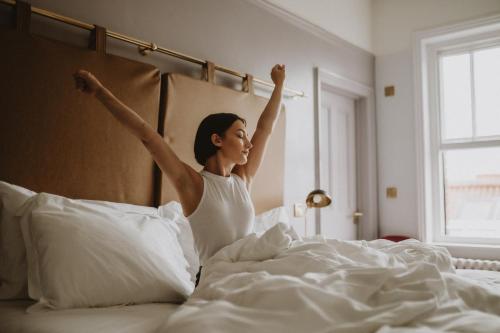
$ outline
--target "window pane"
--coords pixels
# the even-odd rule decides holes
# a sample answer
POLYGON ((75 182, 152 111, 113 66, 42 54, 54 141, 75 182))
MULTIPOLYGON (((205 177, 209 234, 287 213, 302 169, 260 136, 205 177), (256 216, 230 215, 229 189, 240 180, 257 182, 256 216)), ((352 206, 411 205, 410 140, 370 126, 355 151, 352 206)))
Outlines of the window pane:
POLYGON ((441 80, 442 115, 441 119, 443 120, 442 129, 442 139, 470 138, 472 134, 471 90, 470 75, 470 57, 468 53, 463 55, 446 56, 441 58, 442 74, 441 80))
POLYGON ((446 214, 445 231, 447 236, 464 237, 500 238, 500 147, 489 148, 469 149, 447 151, 443 154, 445 187, 445 210, 446 214))
POLYGON ((477 136, 483 136, 500 135, 500 47, 478 51, 474 53, 474 66, 475 86, 476 106, 477 136))

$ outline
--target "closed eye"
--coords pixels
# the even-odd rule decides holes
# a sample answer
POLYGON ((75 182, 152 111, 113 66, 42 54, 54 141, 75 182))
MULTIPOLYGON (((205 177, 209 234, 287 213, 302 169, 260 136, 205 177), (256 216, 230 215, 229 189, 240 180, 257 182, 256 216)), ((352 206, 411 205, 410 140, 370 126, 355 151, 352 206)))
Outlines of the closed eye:
POLYGON ((241 130, 238 130, 237 135, 240 139, 243 139, 246 135, 246 134, 243 130, 239 129, 241 130))

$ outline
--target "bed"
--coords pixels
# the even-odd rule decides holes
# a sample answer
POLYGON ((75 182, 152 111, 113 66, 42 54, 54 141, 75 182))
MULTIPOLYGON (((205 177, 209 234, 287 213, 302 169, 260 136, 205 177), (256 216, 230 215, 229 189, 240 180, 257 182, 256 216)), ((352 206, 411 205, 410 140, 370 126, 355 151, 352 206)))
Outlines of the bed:
MULTIPOLYGON (((190 146, 182 135, 192 132, 202 114, 186 115, 186 109, 204 102, 180 99, 182 86, 198 87, 200 80, 176 76, 164 76, 153 66, 106 54, 102 28, 95 29, 89 50, 31 35, 23 24, 17 30, 1 28, 0 38, 10 51, 0 53, 1 79, 0 168, 1 234, 0 332, 7 332, 256 332, 498 332, 500 328, 500 273, 486 271, 456 270, 446 249, 408 240, 398 243, 385 240, 363 241, 346 241, 313 237, 301 239, 289 224, 282 208, 273 208, 283 204, 283 173, 275 170, 283 170, 284 118, 280 120, 273 148, 282 153, 265 162, 260 188, 253 193, 257 211, 256 232, 226 247, 213 256, 202 269, 199 286, 194 289, 194 279, 198 269, 192 237, 187 223, 167 181, 162 178, 146 150, 94 101, 83 97, 74 89, 71 74, 81 67, 91 70, 113 91, 165 137, 186 160, 190 160, 190 146)), ((265 101, 249 94, 251 90, 236 93, 205 79, 206 94, 231 105, 226 98, 234 98, 250 108, 261 107, 265 101)), ((212 67, 208 64, 204 77, 213 79, 212 67)), ((250 124, 256 120, 254 114, 246 117, 250 124)))
POLYGON ((27 314, 26 309, 34 301, 9 301, 0 303, 0 331, 5 332, 74 332, 94 330, 105 332, 191 332, 195 331, 222 332, 326 332, 497 332, 499 320, 500 276, 499 272, 459 270, 455 273, 449 264, 449 255, 432 248, 422 249, 420 244, 395 244, 384 240, 369 244, 316 239, 298 241, 292 231, 283 224, 278 224, 260 238, 250 238, 226 248, 212 259, 199 286, 191 297, 182 305, 163 303, 84 309, 70 309, 27 314), (404 248, 413 260, 406 258, 407 266, 390 264, 387 257, 381 259, 380 253, 401 253, 404 248), (328 244, 336 248, 334 264, 329 249, 324 249, 328 244), (325 270, 323 263, 330 269, 337 266, 334 272, 325 270), (373 250, 368 255, 358 249, 373 250), (330 257, 328 263, 318 256, 330 257), (419 258, 422 254, 427 258, 423 263, 419 258), (290 247, 289 242, 294 240, 296 244, 290 247), (310 261, 302 256, 311 256, 310 261))

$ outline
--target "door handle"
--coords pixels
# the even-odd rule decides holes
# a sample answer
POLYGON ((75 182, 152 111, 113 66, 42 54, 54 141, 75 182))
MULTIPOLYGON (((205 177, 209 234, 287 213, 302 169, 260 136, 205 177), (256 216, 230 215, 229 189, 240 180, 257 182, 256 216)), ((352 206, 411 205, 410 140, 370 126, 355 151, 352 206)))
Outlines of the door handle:
POLYGON ((354 212, 352 216, 353 218, 353 223, 357 224, 358 223, 360 218, 364 215, 362 212, 357 211, 355 212, 354 212))

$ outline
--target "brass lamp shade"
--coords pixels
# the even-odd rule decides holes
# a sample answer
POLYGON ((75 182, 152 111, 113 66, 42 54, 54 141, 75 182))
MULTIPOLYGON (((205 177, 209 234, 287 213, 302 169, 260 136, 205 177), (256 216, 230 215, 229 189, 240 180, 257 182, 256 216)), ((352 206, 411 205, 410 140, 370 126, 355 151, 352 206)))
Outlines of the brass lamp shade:
POLYGON ((330 196, 323 190, 317 189, 309 193, 306 199, 306 203, 307 207, 312 208, 319 208, 327 206, 331 204, 332 200, 330 196))

